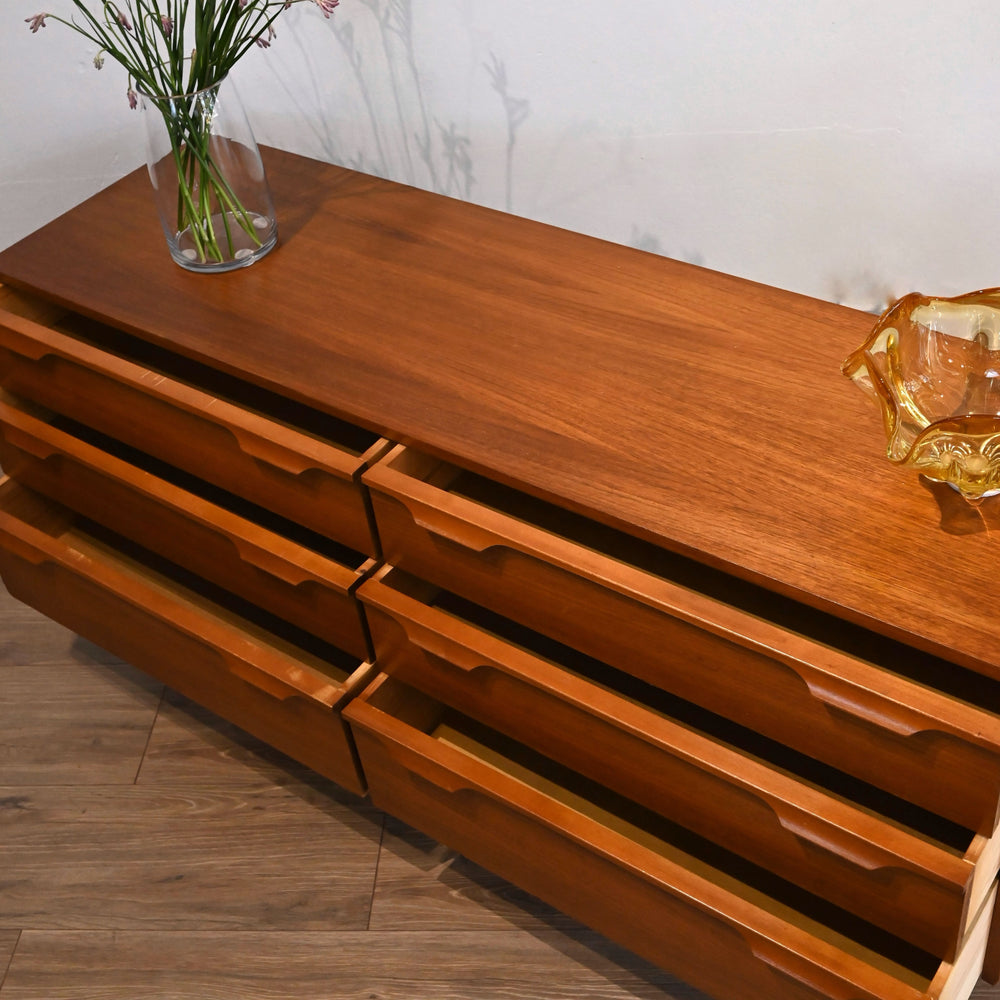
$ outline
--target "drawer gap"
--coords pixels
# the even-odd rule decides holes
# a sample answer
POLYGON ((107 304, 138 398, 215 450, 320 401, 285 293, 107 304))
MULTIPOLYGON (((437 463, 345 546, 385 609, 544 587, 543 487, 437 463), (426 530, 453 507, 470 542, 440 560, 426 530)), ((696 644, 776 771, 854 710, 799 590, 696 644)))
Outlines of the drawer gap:
POLYGON ((48 419, 52 426, 197 496, 241 517, 343 565, 358 566, 367 559, 365 555, 225 490, 67 417, 52 414, 48 419))
POLYGON ((617 560, 700 593, 793 632, 872 663, 885 670, 939 690, 968 703, 993 711, 1000 703, 1000 681, 961 668, 933 655, 909 647, 902 658, 898 642, 769 590, 707 566, 560 507, 446 463, 436 463, 427 475, 438 488, 617 560))
POLYGON ((220 617, 235 619, 240 628, 250 633, 257 633, 269 644, 286 650, 322 672, 342 682, 357 668, 357 658, 224 589, 215 585, 100 525, 78 516, 74 534, 80 533, 75 548, 82 542, 85 547, 111 552, 118 561, 141 568, 142 576, 148 580, 151 573, 162 578, 175 590, 188 591, 200 598, 199 603, 212 605, 211 610, 220 617))
MULTIPOLYGON (((628 800, 462 714, 413 692, 418 707, 398 713, 404 719, 409 715, 432 739, 532 788, 746 900, 751 904, 830 942, 923 991, 941 964, 939 959, 789 883, 648 810, 628 800)), ((396 683, 390 696, 394 702, 407 687, 396 683)), ((378 708, 381 690, 370 701, 378 708)))
POLYGON ((76 552, 111 565, 142 582, 183 600, 233 625, 247 636, 248 641, 268 646, 301 662, 304 668, 343 684, 358 667, 358 658, 280 619, 261 608, 207 582, 106 528, 82 517, 55 503, 23 490, 16 506, 8 506, 11 512, 37 529, 61 541, 76 552))
MULTIPOLYGON (((960 857, 967 852, 975 835, 972 831, 901 799, 669 693, 449 592, 440 589, 427 597, 428 603, 447 614, 559 666, 588 681, 712 739, 725 744, 812 785, 856 807, 863 809, 905 829, 960 857)), ((406 576, 396 569, 384 582, 407 588, 406 576)))
POLYGON ((53 329, 140 366, 264 416, 273 421, 323 441, 333 443, 358 457, 379 440, 379 436, 341 419, 185 357, 81 315, 70 313, 54 324, 53 329))

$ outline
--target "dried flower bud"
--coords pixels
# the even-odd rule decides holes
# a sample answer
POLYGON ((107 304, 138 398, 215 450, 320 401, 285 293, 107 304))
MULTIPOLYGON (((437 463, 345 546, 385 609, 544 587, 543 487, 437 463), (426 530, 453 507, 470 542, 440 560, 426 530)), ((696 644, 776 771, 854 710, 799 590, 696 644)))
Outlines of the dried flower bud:
POLYGON ((29 23, 30 32, 35 33, 41 28, 46 27, 45 20, 50 15, 47 13, 40 13, 25 19, 25 23, 29 23))
POLYGON ((94 56, 93 63, 95 69, 100 70, 102 69, 105 61, 103 51, 98 53, 94 56))
POLYGON ((129 105, 132 110, 136 109, 138 105, 138 96, 135 90, 130 86, 127 93, 129 105))

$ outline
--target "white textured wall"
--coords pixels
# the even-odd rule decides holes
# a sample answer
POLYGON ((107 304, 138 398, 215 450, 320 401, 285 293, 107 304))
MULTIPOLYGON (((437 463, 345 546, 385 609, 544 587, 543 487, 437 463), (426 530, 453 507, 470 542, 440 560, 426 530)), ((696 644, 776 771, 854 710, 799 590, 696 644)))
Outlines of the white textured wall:
MULTIPOLYGON (((1000 283, 1000 184, 1000 60, 995 42, 1000 10, 992 0, 636 0, 345 0, 329 22, 311 4, 284 14, 272 49, 251 52, 236 73, 259 140, 612 240, 818 296, 870 309, 911 288, 947 294, 1000 283)), ((68 0, 5 0, 0 29, 0 247, 9 244, 142 162, 140 121, 124 104, 125 75, 110 62, 97 74, 84 40, 53 23, 33 37, 22 22, 40 3, 68 11, 68 0)))

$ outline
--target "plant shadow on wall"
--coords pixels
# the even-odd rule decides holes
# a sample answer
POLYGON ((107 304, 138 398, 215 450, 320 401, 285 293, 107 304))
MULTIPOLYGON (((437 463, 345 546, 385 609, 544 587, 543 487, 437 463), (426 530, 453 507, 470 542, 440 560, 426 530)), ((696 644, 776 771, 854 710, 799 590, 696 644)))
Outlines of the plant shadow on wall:
MULTIPOLYGON (((332 32, 345 53, 359 90, 373 139, 372 155, 361 151, 347 159, 347 166, 431 190, 437 193, 469 200, 476 182, 474 156, 471 139, 454 121, 442 122, 427 99, 414 39, 414 0, 356 0, 372 17, 381 51, 375 60, 372 43, 359 41, 355 21, 342 19, 332 24, 332 32), (379 99, 386 79, 389 86, 389 100, 379 99)), ((492 52, 482 68, 491 88, 498 96, 505 129, 505 152, 503 206, 508 211, 513 211, 513 169, 518 130, 531 113, 529 101, 510 93, 505 63, 492 52)))

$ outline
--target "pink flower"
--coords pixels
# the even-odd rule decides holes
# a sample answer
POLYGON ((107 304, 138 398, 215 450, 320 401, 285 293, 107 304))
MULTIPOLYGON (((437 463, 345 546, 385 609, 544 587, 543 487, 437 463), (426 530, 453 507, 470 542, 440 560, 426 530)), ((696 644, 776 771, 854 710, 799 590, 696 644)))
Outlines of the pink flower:
POLYGON ((122 27, 127 31, 131 32, 133 29, 130 21, 125 12, 119 9, 117 12, 117 19, 122 27))
POLYGON ((50 15, 47 13, 40 13, 25 19, 25 22, 29 24, 31 33, 36 33, 41 28, 46 27, 45 20, 50 15))
POLYGON ((270 39, 276 37, 276 31, 273 26, 269 25, 266 39, 263 35, 254 40, 258 47, 265 48, 270 47, 270 39))
POLYGON ((171 18, 165 15, 161 15, 160 20, 161 26, 164 36, 169 37, 172 32, 173 24, 171 18))
POLYGON ((131 87, 129 87, 127 94, 129 105, 132 110, 136 109, 138 105, 138 96, 135 90, 131 87))
POLYGON ((334 9, 339 5, 340 0, 313 0, 322 11, 325 17, 329 18, 334 9))

